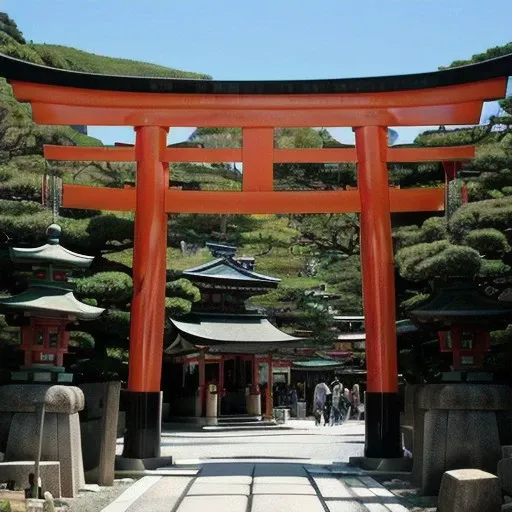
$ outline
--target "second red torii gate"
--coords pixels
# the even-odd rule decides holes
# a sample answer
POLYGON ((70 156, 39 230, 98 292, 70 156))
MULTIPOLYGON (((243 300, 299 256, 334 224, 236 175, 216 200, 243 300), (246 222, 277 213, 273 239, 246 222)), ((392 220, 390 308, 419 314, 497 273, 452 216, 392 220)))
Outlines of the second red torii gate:
POLYGON ((107 189, 64 185, 63 207, 135 211, 132 316, 128 391, 130 395, 124 453, 128 457, 146 458, 159 455, 158 417, 164 314, 167 213, 360 213, 363 293, 367 338, 366 455, 370 457, 401 457, 398 398, 394 277, 390 213, 408 211, 436 211, 444 209, 444 189, 389 189, 386 163, 418 161, 459 161, 473 157, 474 148, 387 148, 387 126, 473 124, 479 122, 483 101, 504 97, 507 77, 512 66, 512 56, 463 68, 419 75, 340 80, 280 82, 227 82, 121 77, 68 72, 24 63, 0 55, 0 68, 11 83, 17 100, 31 102, 34 121, 41 124, 131 126, 137 130, 135 147, 103 148, 45 147, 47 159, 70 160, 137 161, 136 189, 107 189), (273 164, 281 162, 347 162, 358 162, 358 190, 343 191, 273 191, 273 164), (242 192, 170 190, 167 162, 208 162, 243 161, 242 192), (356 148, 304 149, 274 149, 274 127, 354 126, 356 148), (166 148, 166 137, 169 126, 242 127, 243 140, 242 149, 166 148))

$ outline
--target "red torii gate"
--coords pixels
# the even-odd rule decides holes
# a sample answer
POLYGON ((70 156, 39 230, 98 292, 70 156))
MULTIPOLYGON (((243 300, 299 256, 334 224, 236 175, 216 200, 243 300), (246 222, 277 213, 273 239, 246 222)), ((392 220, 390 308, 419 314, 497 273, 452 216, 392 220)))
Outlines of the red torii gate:
POLYGON ((480 120, 483 101, 505 97, 507 78, 512 67, 512 55, 470 66, 425 74, 358 79, 267 82, 230 82, 111 76, 71 72, 35 65, 0 55, 0 74, 8 79, 18 100, 31 102, 34 121, 41 124, 72 125, 134 126, 136 133, 135 147, 94 148, 45 146, 45 158, 57 160, 106 161, 137 161, 136 189, 106 189, 74 185, 63 186, 63 207, 124 211, 135 210, 134 256, 133 267, 134 292, 131 323, 127 422, 124 455, 130 458, 159 457, 160 386, 164 319, 167 213, 360 213, 364 309, 367 340, 366 457, 401 457, 398 397, 394 277, 390 212, 437 211, 444 209, 444 189, 396 189, 388 187, 387 162, 460 161, 474 157, 473 147, 411 148, 388 148, 387 126, 475 124, 480 120), (273 164, 287 162, 358 162, 358 189, 346 191, 273 191, 273 164), (170 190, 167 162, 222 162, 243 161, 243 183, 241 192, 170 190), (312 127, 354 126, 356 148, 302 149, 274 149, 274 127, 312 127), (166 148, 166 134, 169 127, 242 127, 243 147, 238 149, 166 148))

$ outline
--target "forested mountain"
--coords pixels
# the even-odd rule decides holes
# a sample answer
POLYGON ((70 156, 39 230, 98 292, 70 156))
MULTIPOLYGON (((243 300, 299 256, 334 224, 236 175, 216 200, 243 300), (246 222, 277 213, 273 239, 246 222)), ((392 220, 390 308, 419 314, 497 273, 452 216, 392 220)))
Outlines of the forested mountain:
MULTIPOLYGON (((256 256, 256 271, 281 278, 281 286, 267 295, 251 299, 255 307, 265 307, 280 327, 287 331, 308 330, 320 341, 332 333, 329 309, 344 314, 362 313, 361 274, 359 259, 359 219, 355 215, 174 215, 169 217, 167 308, 169 315, 184 314, 198 297, 198 290, 180 276, 180 271, 211 259, 204 242, 217 241, 238 245, 238 254, 256 256), (328 296, 323 300, 303 292, 323 288, 328 296)), ((511 301, 512 151, 509 102, 503 102, 503 113, 486 127, 451 130, 443 128, 421 134, 415 142, 420 145, 478 144, 476 160, 464 166, 459 180, 454 183, 450 203, 450 217, 405 214, 393 216, 397 262, 397 311, 405 318, 408 307, 427 296, 431 276, 458 271, 477 276, 487 294, 511 301), (461 187, 468 189, 469 204, 461 204, 461 187)), ((5 245, 34 246, 44 242, 46 226, 53 221, 52 210, 42 206, 42 178, 55 176, 66 182, 119 188, 134 180, 133 164, 75 162, 44 162, 42 144, 77 145, 102 145, 100 141, 69 127, 41 127, 32 123, 29 106, 17 102, 5 81, 0 78, 0 234, 5 245)), ((133 214, 60 209, 57 221, 63 228, 62 244, 70 249, 97 257, 89 273, 76 277, 77 297, 108 309, 100 320, 82 324, 72 338, 76 347, 94 346, 94 361, 86 364, 103 374, 122 371, 128 345, 129 311, 132 290, 133 214)), ((138 62, 98 56, 68 47, 28 43, 14 22, 0 12, 0 52, 37 63, 68 69, 115 74, 210 78, 203 74, 186 72, 138 62)), ((275 190, 315 190, 345 188, 357 185, 354 164, 278 164, 274 167, 275 190)), ((171 186, 208 190, 241 190, 241 173, 236 163, 219 164, 172 164, 171 186)), ((390 165, 390 184, 405 187, 442 185, 444 176, 441 164, 390 165)), ((324 129, 278 129, 275 133, 275 147, 331 147, 341 145, 324 129)), ((209 147, 241 147, 240 129, 196 129, 189 141, 209 147)), ((3 259, 0 286, 5 293, 16 293, 23 285, 23 275, 13 273, 9 261, 3 259)), ((0 350, 10 346, 16 339, 5 327, 0 333, 0 350)), ((510 50, 510 45, 489 51, 488 58, 510 50)), ((503 341, 508 334, 502 333, 494 338, 503 341)), ((165 336, 171 337, 168 324, 165 336)))

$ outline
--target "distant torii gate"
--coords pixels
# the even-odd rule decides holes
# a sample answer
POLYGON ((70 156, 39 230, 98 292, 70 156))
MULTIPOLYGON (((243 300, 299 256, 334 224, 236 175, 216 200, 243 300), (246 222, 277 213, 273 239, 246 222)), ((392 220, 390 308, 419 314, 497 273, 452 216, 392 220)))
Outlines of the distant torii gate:
POLYGON ((390 212, 439 211, 445 207, 443 188, 396 189, 388 187, 387 162, 458 161, 473 158, 474 147, 390 148, 387 142, 387 126, 478 124, 484 101, 505 97, 507 78, 512 70, 512 55, 470 66, 426 74, 335 80, 233 82, 109 76, 66 71, 35 65, 0 55, 0 74, 10 80, 16 99, 31 103, 34 121, 43 125, 75 125, 132 126, 136 131, 136 147, 45 147, 45 158, 56 160, 107 161, 137 161, 136 189, 108 189, 74 185, 63 185, 63 207, 135 212, 133 277, 134 285, 130 341, 127 424, 124 455, 133 458, 148 458, 160 455, 159 421, 165 287, 167 213, 360 213, 364 311, 365 315, 367 374, 365 456, 397 458, 402 455, 399 422, 394 274, 390 212), (273 191, 273 163, 357 162, 359 189, 344 191, 273 191), (243 161, 243 183, 241 192, 170 190, 166 162, 226 162, 243 161), (357 147, 320 149, 275 149, 274 127, 320 127, 354 126, 357 147), (242 127, 243 147, 238 149, 166 148, 166 134, 169 127, 242 127))

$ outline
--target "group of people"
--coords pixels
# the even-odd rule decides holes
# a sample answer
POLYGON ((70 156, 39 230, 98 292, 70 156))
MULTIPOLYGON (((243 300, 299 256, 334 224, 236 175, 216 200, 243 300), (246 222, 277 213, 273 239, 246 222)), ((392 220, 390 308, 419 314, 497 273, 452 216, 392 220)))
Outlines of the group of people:
POLYGON ((340 425, 352 415, 359 420, 361 406, 359 389, 359 385, 355 384, 351 390, 344 388, 342 384, 336 376, 334 380, 329 387, 325 382, 321 381, 317 384, 314 391, 313 406, 313 412, 315 419, 315 425, 321 425, 323 419, 325 426, 328 422, 330 426, 340 425))

